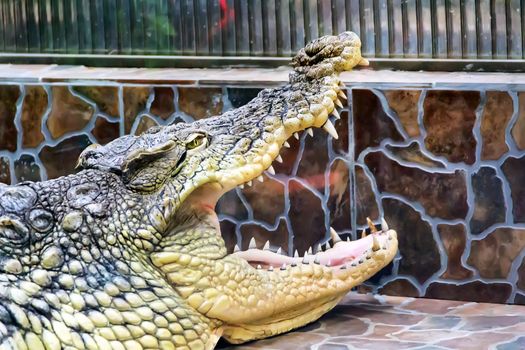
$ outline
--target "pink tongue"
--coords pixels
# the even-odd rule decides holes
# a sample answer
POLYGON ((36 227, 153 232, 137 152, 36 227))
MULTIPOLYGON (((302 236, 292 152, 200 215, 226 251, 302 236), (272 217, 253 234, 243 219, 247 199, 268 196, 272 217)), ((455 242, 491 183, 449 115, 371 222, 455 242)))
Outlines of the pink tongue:
MULTIPOLYGON (((366 236, 368 237, 356 241, 348 242, 339 242, 332 248, 327 251, 318 253, 320 264, 326 265, 330 262, 330 266, 337 266, 353 260, 363 254, 366 249, 370 248, 372 244, 372 240, 371 236, 366 236)), ((235 253, 236 256, 240 257, 254 265, 258 264, 262 265, 278 267, 284 264, 288 265, 294 263, 298 264, 303 261, 303 257, 295 258, 281 255, 268 251, 252 249, 247 251, 243 251, 235 253)), ((307 261, 313 261, 314 257, 310 256, 307 261)))

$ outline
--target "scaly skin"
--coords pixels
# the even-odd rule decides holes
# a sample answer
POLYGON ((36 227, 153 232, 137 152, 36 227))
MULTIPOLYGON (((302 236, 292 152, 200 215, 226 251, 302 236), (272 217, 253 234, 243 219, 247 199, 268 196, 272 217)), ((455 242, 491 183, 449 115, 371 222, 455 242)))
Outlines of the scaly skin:
POLYGON ((298 53, 294 61, 295 72, 290 75, 290 84, 281 88, 263 91, 247 105, 219 116, 191 123, 151 129, 143 135, 122 137, 105 146, 91 146, 79 158, 80 173, 50 181, 0 187, 0 349, 212 349, 221 335, 234 344, 279 334, 313 321, 330 309, 353 287, 370 277, 393 259, 397 249, 396 233, 383 225, 383 229, 355 242, 340 242, 336 232, 332 231, 333 247, 312 257, 289 257, 252 247, 247 251, 228 254, 221 236, 214 208, 219 196, 260 176, 264 170, 273 171, 271 164, 291 134, 313 127, 323 129, 337 137, 329 117, 342 94, 337 73, 365 62, 360 55, 360 41, 354 33, 319 38, 298 53))

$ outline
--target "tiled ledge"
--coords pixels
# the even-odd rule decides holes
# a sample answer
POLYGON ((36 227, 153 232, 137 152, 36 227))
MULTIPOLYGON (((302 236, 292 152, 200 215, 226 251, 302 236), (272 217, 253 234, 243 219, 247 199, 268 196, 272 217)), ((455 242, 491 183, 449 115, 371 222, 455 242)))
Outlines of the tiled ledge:
MULTIPOLYGON (((93 68, 82 66, 39 65, 22 65, 0 64, 0 81, 19 81, 29 83, 33 82, 96 81, 138 83, 177 84, 204 85, 246 85, 269 86, 278 85, 288 81, 289 67, 282 67, 274 69, 240 68, 226 69, 129 68, 93 68)), ((426 88, 484 86, 491 89, 500 88, 525 89, 525 73, 494 73, 472 72, 416 72, 361 69, 342 74, 342 78, 345 82, 361 86, 399 86, 419 88, 426 88)))
POLYGON ((525 349, 525 306, 521 306, 398 297, 363 295, 350 293, 336 308, 317 321, 294 332, 271 338, 237 346, 220 345, 219 348, 231 350, 249 350, 262 349, 269 350, 286 349, 309 350, 348 350, 352 349, 367 350, 402 349, 449 350, 455 349, 468 350, 480 350, 487 349, 502 350, 525 349))

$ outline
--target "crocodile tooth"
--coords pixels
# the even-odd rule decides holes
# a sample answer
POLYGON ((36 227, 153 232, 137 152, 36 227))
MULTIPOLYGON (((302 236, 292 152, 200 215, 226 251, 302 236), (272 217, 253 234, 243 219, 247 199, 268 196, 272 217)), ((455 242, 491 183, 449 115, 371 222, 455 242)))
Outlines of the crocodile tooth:
POLYGON ((313 137, 313 132, 312 128, 309 128, 306 130, 308 134, 309 135, 312 137, 313 137))
POLYGON ((325 265, 328 267, 332 266, 331 265, 331 260, 328 260, 327 264, 325 265))
POLYGON ((252 186, 252 180, 249 180, 247 183, 248 186, 252 186))
POLYGON ((308 251, 308 254, 312 255, 313 254, 312 247, 309 247, 307 253, 308 251))
POLYGON ((240 247, 236 244, 234 247, 234 253, 237 252, 241 251, 240 247))
POLYGON ((314 263, 316 264, 320 264, 320 259, 318 255, 315 255, 314 263))
POLYGON ((292 262, 291 265, 292 267, 296 267, 297 265, 297 263, 296 262, 292 262))
POLYGON ((262 269, 261 265, 257 265, 257 269, 259 270, 262 269))
POLYGON ((298 141, 299 139, 299 135, 296 131, 293 135, 298 141))
POLYGON ((244 184, 242 184, 238 186, 242 189, 244 189, 245 185, 244 187, 244 184))
POLYGON ((282 270, 286 270, 287 265, 284 263, 283 263, 280 269, 282 270))
POLYGON ((302 261, 303 264, 309 264, 308 257, 308 252, 305 252, 305 254, 302 261))
POLYGON ((339 112, 338 113, 337 109, 334 108, 332 114, 333 114, 335 118, 339 120, 341 118, 339 112))
POLYGON ((345 89, 346 87, 345 83, 343 81, 339 81, 339 87, 340 85, 341 89, 345 89))
POLYGON ((351 236, 347 236, 346 240, 347 242, 351 242, 350 237, 351 236))
POLYGON ((385 219, 383 217, 381 220, 381 228, 383 232, 387 232, 389 229, 388 225, 385 219))
POLYGON ((376 234, 372 234, 373 241, 372 248, 372 249, 374 252, 380 249, 379 241, 378 240, 376 236, 376 234))
POLYGON ((338 139, 338 135, 336 130, 334 126, 331 122, 328 118, 323 126, 323 129, 335 139, 338 139))
POLYGON ((254 238, 255 237, 252 237, 249 243, 249 248, 247 249, 254 249, 258 248, 256 246, 256 242, 254 238))
POLYGON ((321 244, 318 244, 316 248, 316 253, 324 251, 322 249, 322 248, 321 244))
POLYGON ((279 247, 276 252, 276 254, 282 255, 282 249, 283 248, 279 247))
POLYGON ((329 242, 326 242, 326 246, 325 244, 326 250, 332 249, 331 248, 331 246, 329 242))
POLYGON ((367 223, 370 229, 371 233, 375 233, 379 231, 377 229, 376 227, 373 222, 372 222, 370 218, 366 217, 367 223))
POLYGON ((337 232, 331 226, 330 228, 330 232, 331 238, 334 244, 335 244, 341 241, 341 239, 337 232))
POLYGON ((339 97, 341 97, 341 98, 346 100, 347 98, 346 94, 341 90, 339 90, 338 93, 339 97))
POLYGON ((295 250, 294 254, 294 258, 298 258, 299 256, 298 250, 295 250))
POLYGON ((260 182, 264 182, 264 177, 261 175, 260 174, 257 178, 258 181, 260 182))
POLYGON ((273 166, 270 165, 267 169, 267 170, 271 175, 275 175, 275 171, 273 167, 273 166))
POLYGON ((268 271, 273 271, 274 270, 273 266, 270 266, 268 269, 268 271))
POLYGON ((264 244, 263 250, 270 250, 270 244, 269 240, 267 242, 266 240, 265 246, 264 244))
POLYGON ((364 228, 361 234, 361 238, 365 238, 366 236, 366 231, 364 228))
POLYGON ((336 100, 335 98, 335 103, 338 107, 343 108, 343 106, 340 100, 337 98, 336 100))
POLYGON ((339 268, 342 270, 343 270, 347 268, 346 265, 344 265, 339 268))
POLYGON ((283 143, 284 147, 289 148, 291 147, 289 143, 286 141, 283 143))
POLYGON ((274 159, 278 162, 281 163, 283 163, 283 160, 281 156, 279 155, 276 155, 278 156, 274 159))

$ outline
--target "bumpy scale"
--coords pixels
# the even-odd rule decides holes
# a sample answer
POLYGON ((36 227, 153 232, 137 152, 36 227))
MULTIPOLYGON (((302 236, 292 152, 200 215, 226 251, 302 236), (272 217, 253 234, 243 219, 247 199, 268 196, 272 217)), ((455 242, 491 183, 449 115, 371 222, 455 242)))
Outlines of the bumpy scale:
POLYGON ((301 50, 293 60, 294 70, 287 86, 263 91, 247 105, 219 116, 191 123, 152 128, 142 136, 124 136, 104 146, 90 146, 79 158, 80 173, 50 181, 0 187, 0 349, 212 349, 221 336, 234 344, 279 334, 314 321, 330 309, 353 287, 370 277, 392 260, 397 250, 396 232, 383 227, 355 242, 341 241, 336 232, 331 230, 332 244, 324 251, 316 247, 316 254, 290 257, 266 248, 258 250, 254 241, 246 252, 238 249, 228 255, 213 208, 221 195, 237 186, 249 184, 266 170, 273 173, 272 162, 280 160, 279 151, 295 133, 305 130, 310 134, 313 128, 321 128, 337 139, 337 133, 328 115, 339 116, 336 109, 344 95, 337 73, 367 62, 360 56, 360 41, 353 32, 318 39, 301 50))

